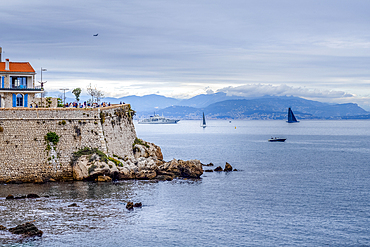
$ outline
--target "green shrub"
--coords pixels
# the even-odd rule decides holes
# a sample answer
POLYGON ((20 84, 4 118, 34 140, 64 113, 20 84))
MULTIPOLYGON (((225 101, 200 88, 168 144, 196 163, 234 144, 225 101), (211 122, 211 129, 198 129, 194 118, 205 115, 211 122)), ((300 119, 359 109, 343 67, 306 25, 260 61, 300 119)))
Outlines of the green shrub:
POLYGON ((64 120, 63 119, 61 123, 64 125, 66 124, 66 121, 64 120))
POLYGON ((49 142, 52 142, 55 146, 59 141, 59 136, 54 132, 48 132, 46 136, 45 135, 45 140, 49 142))
POLYGON ((132 146, 134 149, 136 144, 142 145, 148 148, 149 148, 149 145, 144 141, 138 138, 137 137, 134 141, 134 144, 133 142, 132 146))

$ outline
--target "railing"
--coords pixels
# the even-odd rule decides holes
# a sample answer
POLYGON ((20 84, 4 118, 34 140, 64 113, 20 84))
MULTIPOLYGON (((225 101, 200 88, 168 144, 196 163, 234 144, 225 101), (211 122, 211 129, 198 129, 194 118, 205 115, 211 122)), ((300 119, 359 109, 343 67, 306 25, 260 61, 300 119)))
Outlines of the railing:
POLYGON ((44 89, 39 86, 33 88, 29 88, 22 86, 17 86, 13 87, 5 88, 0 88, 0 91, 4 90, 9 91, 26 91, 24 90, 29 91, 41 91, 39 92, 44 91, 42 90, 44 89))

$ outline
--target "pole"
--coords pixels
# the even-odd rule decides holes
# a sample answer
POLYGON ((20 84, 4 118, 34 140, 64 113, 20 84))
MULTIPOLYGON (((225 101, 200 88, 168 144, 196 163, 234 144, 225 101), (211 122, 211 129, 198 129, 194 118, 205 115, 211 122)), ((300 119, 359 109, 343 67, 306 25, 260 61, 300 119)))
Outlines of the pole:
MULTIPOLYGON (((38 82, 41 84, 41 90, 43 91, 44 89, 43 88, 45 82, 46 84, 47 81, 44 82, 42 79, 42 73, 43 71, 47 71, 48 70, 44 68, 44 70, 41 66, 41 81, 38 82)), ((44 93, 42 92, 41 93, 41 106, 43 106, 43 97, 44 93)))
MULTIPOLYGON (((63 103, 65 106, 65 91, 70 89, 66 88, 62 88, 59 90, 63 90, 64 92, 64 98, 63 103)), ((63 105, 63 107, 64 107, 64 106, 63 105)))

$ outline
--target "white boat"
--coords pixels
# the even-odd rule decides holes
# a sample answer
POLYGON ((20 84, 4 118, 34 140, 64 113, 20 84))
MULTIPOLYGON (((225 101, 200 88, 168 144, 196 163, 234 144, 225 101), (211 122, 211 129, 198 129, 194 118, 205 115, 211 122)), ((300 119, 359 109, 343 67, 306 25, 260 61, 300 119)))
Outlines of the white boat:
POLYGON ((181 120, 173 119, 168 119, 162 116, 160 116, 157 114, 153 115, 155 116, 150 116, 150 118, 141 120, 138 121, 138 124, 175 124, 181 120))
POLYGON ((203 113, 203 121, 201 125, 201 127, 206 128, 206 122, 204 112, 203 113))

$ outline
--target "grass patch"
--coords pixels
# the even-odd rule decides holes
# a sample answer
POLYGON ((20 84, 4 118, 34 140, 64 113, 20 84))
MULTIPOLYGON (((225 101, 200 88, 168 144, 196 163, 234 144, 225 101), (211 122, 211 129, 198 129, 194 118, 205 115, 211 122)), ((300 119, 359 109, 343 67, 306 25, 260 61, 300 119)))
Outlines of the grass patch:
POLYGON ((134 141, 134 144, 133 142, 132 146, 134 150, 136 144, 142 145, 148 148, 149 148, 149 145, 144 141, 138 138, 137 137, 134 141))

